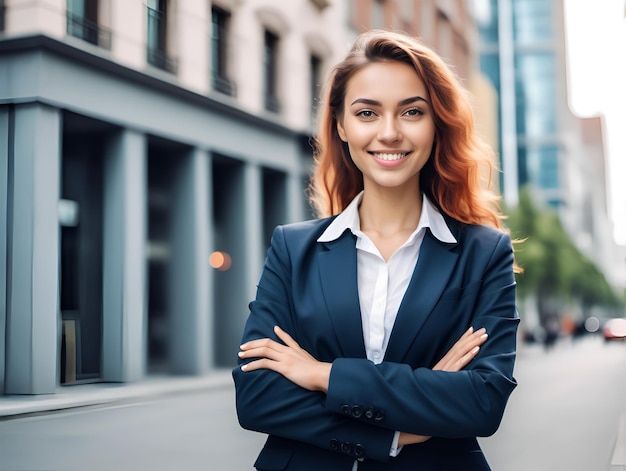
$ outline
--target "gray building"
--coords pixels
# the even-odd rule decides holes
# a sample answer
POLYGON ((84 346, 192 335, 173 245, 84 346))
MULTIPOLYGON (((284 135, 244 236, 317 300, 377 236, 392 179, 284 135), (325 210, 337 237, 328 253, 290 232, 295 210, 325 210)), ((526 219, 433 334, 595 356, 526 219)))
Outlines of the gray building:
POLYGON ((53 0, 43 3, 1 1, 0 72, 0 394, 54 394, 56 386, 97 381, 124 382, 140 380, 150 373, 199 375, 235 363, 240 336, 274 226, 311 217, 304 192, 311 163, 311 112, 322 76, 335 58, 332 43, 316 34, 327 21, 340 22, 342 17, 321 1, 276 2, 142 0, 53 0))

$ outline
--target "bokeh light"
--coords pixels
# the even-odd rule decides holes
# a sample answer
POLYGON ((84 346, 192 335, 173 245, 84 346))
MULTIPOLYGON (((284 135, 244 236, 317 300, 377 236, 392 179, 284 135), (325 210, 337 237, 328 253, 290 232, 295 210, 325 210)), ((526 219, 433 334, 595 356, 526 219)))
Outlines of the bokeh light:
POLYGON ((227 271, 232 265, 232 260, 229 254, 225 252, 221 251, 215 251, 210 254, 209 260, 210 266, 220 271, 227 271))

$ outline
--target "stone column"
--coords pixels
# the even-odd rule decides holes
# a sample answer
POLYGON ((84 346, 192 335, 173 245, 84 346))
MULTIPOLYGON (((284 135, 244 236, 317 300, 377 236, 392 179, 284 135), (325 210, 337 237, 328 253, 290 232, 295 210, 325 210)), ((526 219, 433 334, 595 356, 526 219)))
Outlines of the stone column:
POLYGON ((102 379, 106 381, 126 382, 139 380, 144 376, 146 365, 146 273, 145 246, 147 228, 146 205, 146 166, 147 144, 145 135, 128 129, 111 138, 106 151, 104 166, 104 189, 103 280, 102 379))
POLYGON ((0 281, 0 391, 0 395, 4 394, 5 362, 6 315, 7 263, 7 242, 8 218, 8 171, 10 123, 10 112, 8 106, 0 106, 0 281))
POLYGON ((170 362, 172 374, 202 374, 208 371, 209 365, 213 363, 212 352, 209 348, 209 338, 213 338, 209 314, 209 290, 210 286, 209 253, 209 223, 210 217, 209 192, 210 173, 209 158, 206 151, 194 149, 187 155, 179 156, 180 166, 177 170, 173 187, 174 205, 172 209, 172 223, 170 295, 171 304, 169 308, 170 336, 170 362))
POLYGON ((58 383, 57 372, 58 347, 59 231, 57 209, 59 194, 61 117, 60 110, 34 103, 16 106, 14 114, 14 126, 9 125, 8 187, 7 261, 7 309, 5 390, 7 394, 45 394, 54 393, 58 383))

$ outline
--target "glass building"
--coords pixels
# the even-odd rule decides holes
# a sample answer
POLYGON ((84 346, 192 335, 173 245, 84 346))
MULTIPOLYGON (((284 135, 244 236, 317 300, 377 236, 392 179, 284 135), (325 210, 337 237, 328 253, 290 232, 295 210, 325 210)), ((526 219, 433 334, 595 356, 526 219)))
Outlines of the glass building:
POLYGON ((560 65, 563 61, 563 37, 555 19, 560 15, 555 3, 542 0, 487 0, 479 16, 480 48, 480 64, 482 72, 488 76, 498 91, 501 99, 500 114, 501 132, 500 163, 503 171, 500 184, 507 204, 516 204, 519 188, 531 184, 542 202, 557 208, 562 204, 561 156, 559 114, 562 108, 567 109, 567 102, 562 100, 565 92, 560 93, 556 84, 566 81, 560 65))

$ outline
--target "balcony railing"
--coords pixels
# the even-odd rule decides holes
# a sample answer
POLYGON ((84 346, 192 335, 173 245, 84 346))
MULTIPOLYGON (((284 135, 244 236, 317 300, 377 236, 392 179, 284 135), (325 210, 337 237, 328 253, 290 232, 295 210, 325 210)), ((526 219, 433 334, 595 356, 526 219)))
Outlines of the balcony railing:
POLYGON ((212 85, 214 90, 221 93, 231 96, 236 96, 236 86, 234 82, 224 77, 217 75, 213 75, 212 80, 212 85))
POLYGON ((147 50, 147 60, 149 64, 159 69, 164 70, 173 74, 177 73, 178 64, 176 59, 169 56, 164 52, 160 50, 148 47, 147 50))
POLYGON ((281 108, 279 99, 277 97, 270 95, 265 95, 265 109, 271 112, 278 113, 279 113, 281 108))
POLYGON ((67 33, 72 36, 80 39, 108 50, 111 50, 111 41, 112 35, 111 31, 83 17, 75 15, 68 11, 67 14, 67 33))

